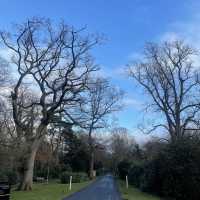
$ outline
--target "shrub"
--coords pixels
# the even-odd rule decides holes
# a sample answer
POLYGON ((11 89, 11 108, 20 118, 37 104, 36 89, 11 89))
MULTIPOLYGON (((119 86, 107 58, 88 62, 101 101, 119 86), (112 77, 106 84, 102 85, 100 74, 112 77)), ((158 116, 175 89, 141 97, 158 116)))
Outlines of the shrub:
POLYGON ((5 182, 3 181, 7 182, 8 180, 8 178, 6 174, 5 175, 5 171, 0 171, 0 182, 5 182))
POLYGON ((198 137, 194 138, 189 137, 185 137, 169 143, 160 148, 158 152, 150 159, 144 160, 136 163, 132 163, 131 168, 129 164, 124 162, 120 164, 119 169, 121 177, 122 175, 123 177, 128 170, 129 183, 139 188, 143 191, 148 192, 169 198, 173 198, 177 200, 199 200, 200 198, 200 140, 198 137))
POLYGON ((83 172, 78 172, 80 173, 73 173, 72 175, 73 177, 72 182, 77 183, 78 182, 82 182, 90 180, 89 179, 87 174, 83 172))
POLYGON ((7 182, 11 185, 13 185, 17 184, 18 180, 17 172, 12 170, 1 170, 0 173, 0 181, 7 182))
POLYGON ((8 176, 8 181, 10 185, 14 185, 18 183, 18 176, 16 171, 14 171, 10 170, 6 172, 7 178, 8 176))
POLYGON ((103 168, 98 169, 96 171, 96 175, 98 176, 102 176, 110 172, 108 171, 110 170, 103 168))
POLYGON ((69 183, 70 177, 71 175, 72 177, 72 182, 74 183, 78 183, 83 182, 89 180, 88 175, 86 173, 82 172, 74 173, 76 172, 63 172, 60 177, 61 184, 62 183, 64 184, 69 183))
POLYGON ((161 192, 161 182, 160 178, 159 171, 160 170, 158 165, 157 160, 152 160, 154 161, 148 161, 144 164, 143 168, 143 172, 140 178, 140 182, 139 187, 142 191, 147 192, 153 193, 159 195, 161 195, 160 190, 161 192))
POLYGON ((126 175, 128 175, 128 174, 131 164, 129 161, 123 160, 125 161, 121 161, 118 165, 118 170, 119 176, 121 179, 125 179, 126 175))
MULTIPOLYGON (((52 166, 51 165, 49 174, 50 178, 55 179, 59 179, 60 177, 60 175, 62 171, 61 167, 57 165, 58 166, 52 166)), ((67 171, 66 169, 65 171, 67 171)))
POLYGON ((131 168, 130 168, 128 173, 129 183, 137 187, 139 187, 141 182, 141 178, 143 174, 144 170, 144 164, 142 163, 133 163, 131 168))
POLYGON ((187 200, 185 199, 200 200, 200 156, 199 158, 200 152, 200 145, 198 140, 196 141, 192 139, 186 138, 182 139, 177 141, 169 144, 165 150, 159 154, 157 159, 158 165, 159 170, 158 179, 160 179, 161 191, 161 195, 166 196, 173 197, 178 200, 187 200))
POLYGON ((72 169, 70 165, 68 164, 63 164, 65 165, 61 165, 61 171, 73 172, 72 171, 72 169))

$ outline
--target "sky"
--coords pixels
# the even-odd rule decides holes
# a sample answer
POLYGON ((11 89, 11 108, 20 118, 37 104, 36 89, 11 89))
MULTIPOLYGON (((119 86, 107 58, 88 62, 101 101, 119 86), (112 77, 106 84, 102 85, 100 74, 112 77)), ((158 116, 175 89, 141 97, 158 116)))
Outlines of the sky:
POLYGON ((5 0, 0 0, 1 13, 0 22, 0 29, 10 29, 12 23, 20 23, 33 16, 46 17, 52 19, 55 23, 64 20, 67 24, 72 25, 77 28, 86 27, 88 32, 102 34, 106 39, 104 43, 93 50, 93 54, 97 64, 101 66, 101 74, 111 79, 112 83, 123 89, 126 93, 124 100, 125 107, 120 113, 114 114, 118 119, 119 125, 130 129, 140 141, 146 136, 137 135, 137 126, 145 120, 145 117, 150 115, 143 112, 144 105, 149 98, 142 92, 140 87, 125 75, 124 70, 127 64, 141 55, 144 46, 146 42, 160 42, 180 38, 185 40, 198 48, 200 47, 200 16, 199 12, 200 8, 200 1, 196 0, 70 0, 5 0))

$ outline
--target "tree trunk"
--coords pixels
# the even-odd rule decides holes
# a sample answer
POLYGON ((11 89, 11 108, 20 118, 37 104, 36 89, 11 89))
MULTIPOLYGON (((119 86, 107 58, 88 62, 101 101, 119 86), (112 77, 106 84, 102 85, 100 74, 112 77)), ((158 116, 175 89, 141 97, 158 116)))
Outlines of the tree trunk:
POLYGON ((38 150, 39 146, 41 142, 41 140, 35 140, 31 147, 30 152, 28 155, 27 159, 25 163, 23 175, 23 177, 20 184, 18 189, 21 190, 32 190, 33 180, 33 176, 34 166, 36 154, 38 150))
POLYGON ((46 128, 47 126, 43 124, 42 124, 38 127, 37 132, 36 136, 37 135, 40 136, 39 138, 35 138, 35 139, 30 146, 29 152, 27 152, 27 155, 24 168, 23 177, 21 181, 20 185, 18 189, 21 190, 32 190, 33 180, 33 176, 34 166, 36 154, 38 150, 40 145, 43 140, 45 134, 43 133, 46 133, 46 128))
POLYGON ((94 151, 93 150, 89 153, 91 154, 90 157, 90 169, 89 173, 90 179, 93 179, 94 177, 94 151))
POLYGON ((89 167, 89 175, 90 179, 93 179, 94 177, 94 172, 93 174, 94 170, 94 150, 92 138, 92 125, 89 130, 89 134, 88 137, 89 135, 88 141, 89 139, 88 143, 89 142, 90 158, 89 165, 90 169, 89 167))

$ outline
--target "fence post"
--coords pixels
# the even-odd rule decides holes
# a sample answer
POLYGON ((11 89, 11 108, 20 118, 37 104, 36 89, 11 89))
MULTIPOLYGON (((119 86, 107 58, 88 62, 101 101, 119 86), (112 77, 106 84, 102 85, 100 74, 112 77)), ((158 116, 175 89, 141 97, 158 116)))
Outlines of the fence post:
POLYGON ((69 190, 73 189, 72 188, 72 176, 70 176, 70 177, 69 190))
POLYGON ((49 182, 49 174, 50 170, 48 165, 47 172, 47 178, 46 181, 48 185, 49 182))
POLYGON ((127 190, 129 186, 128 180, 128 176, 126 176, 126 186, 127 190))

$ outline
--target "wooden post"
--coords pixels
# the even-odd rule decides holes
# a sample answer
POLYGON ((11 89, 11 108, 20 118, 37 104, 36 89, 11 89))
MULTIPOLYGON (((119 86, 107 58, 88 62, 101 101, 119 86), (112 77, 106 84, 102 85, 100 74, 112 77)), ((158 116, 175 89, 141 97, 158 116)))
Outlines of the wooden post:
POLYGON ((127 190, 129 186, 128 180, 128 176, 126 176, 126 186, 127 190))
POLYGON ((70 176, 70 178, 69 189, 71 192, 72 186, 72 176, 70 176))
POLYGON ((48 185, 49 182, 49 172, 50 170, 48 165, 47 172, 47 178, 46 181, 48 185))

